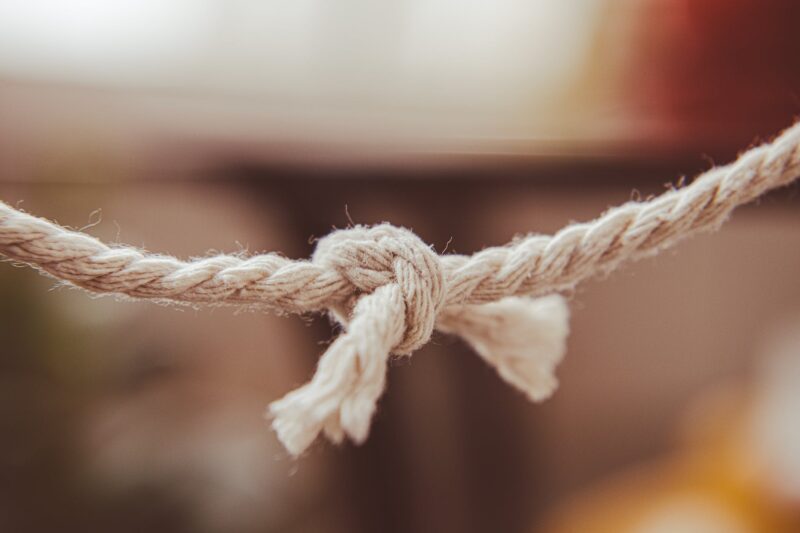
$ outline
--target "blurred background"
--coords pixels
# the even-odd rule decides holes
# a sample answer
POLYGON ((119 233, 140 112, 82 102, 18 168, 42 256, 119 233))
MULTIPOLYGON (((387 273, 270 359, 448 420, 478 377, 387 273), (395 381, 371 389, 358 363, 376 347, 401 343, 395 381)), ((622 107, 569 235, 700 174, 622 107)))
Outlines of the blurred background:
MULTIPOLYGON (((304 258, 332 227, 388 221, 411 228, 437 249, 467 254, 525 232, 552 232, 572 221, 591 219, 613 204, 654 195, 789 126, 800 111, 800 4, 794 0, 511 0, 293 1, 203 0, 3 0, 0 4, 0 199, 104 239, 188 258, 215 251, 277 251, 304 258)), ((20 533, 57 531, 282 532, 797 532, 800 526, 800 203, 795 185, 739 210, 723 230, 579 287, 570 297, 573 316, 567 358, 559 368, 560 390, 546 404, 531 405, 458 341, 443 336, 391 369, 371 435, 364 447, 319 445, 298 462, 285 455, 263 418, 265 405, 307 380, 334 331, 326 317, 288 318, 232 309, 194 310, 90 297, 8 263, 0 265, 0 530, 20 533)))

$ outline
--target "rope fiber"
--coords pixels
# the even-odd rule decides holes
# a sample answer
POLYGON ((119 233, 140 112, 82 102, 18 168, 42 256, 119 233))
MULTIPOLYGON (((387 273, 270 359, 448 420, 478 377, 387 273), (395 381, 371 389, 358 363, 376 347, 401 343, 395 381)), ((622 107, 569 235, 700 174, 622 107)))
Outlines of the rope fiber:
POLYGON ((691 235, 720 227, 735 207, 750 202, 767 191, 791 183, 800 175, 800 121, 769 143, 747 150, 734 163, 709 169, 685 187, 668 191, 652 200, 627 203, 611 209, 593 221, 569 225, 552 235, 529 235, 502 246, 487 248, 473 255, 439 255, 407 229, 386 224, 337 230, 320 240, 311 260, 291 260, 273 252, 244 258, 225 254, 189 261, 147 253, 133 247, 105 244, 93 237, 27 214, 0 201, 0 255, 32 266, 53 277, 95 293, 112 293, 136 298, 189 303, 256 305, 291 313, 329 311, 346 329, 321 357, 313 380, 270 405, 269 414, 279 438, 293 456, 302 453, 321 431, 337 443, 348 437, 358 443, 365 441, 378 399, 384 390, 387 361, 391 355, 409 355, 429 341, 434 329, 459 335, 507 380, 536 402, 549 396, 557 386, 554 371, 564 352, 569 310, 560 293, 597 274, 609 272, 624 262, 654 254, 691 235))

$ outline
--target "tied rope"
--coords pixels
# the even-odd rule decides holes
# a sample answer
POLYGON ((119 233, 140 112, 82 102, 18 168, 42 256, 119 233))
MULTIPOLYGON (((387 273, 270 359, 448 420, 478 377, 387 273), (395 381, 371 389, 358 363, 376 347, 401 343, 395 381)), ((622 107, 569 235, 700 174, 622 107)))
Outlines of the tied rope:
POLYGON ((92 237, 27 214, 0 202, 0 255, 30 265, 56 278, 96 293, 110 293, 172 302, 259 305, 276 310, 296 313, 328 311, 345 329, 320 358, 313 380, 269 406, 274 428, 290 454, 301 454, 321 432, 336 443, 347 437, 363 443, 385 383, 387 363, 391 355, 409 355, 428 342, 435 329, 460 336, 506 380, 535 401, 547 398, 557 386, 554 371, 566 348, 568 309, 559 292, 570 289, 582 280, 614 269, 622 263, 657 253, 690 235, 719 227, 736 206, 749 202, 769 190, 791 183, 800 175, 800 126, 798 122, 770 143, 749 149, 731 164, 710 169, 683 188, 670 190, 649 201, 624 203, 588 223, 572 224, 551 235, 527 235, 501 247, 489 247, 473 255, 438 255, 410 231, 387 224, 338 230, 321 239, 311 260, 291 260, 273 253, 248 257, 220 255, 185 262, 169 256, 149 254, 129 246, 109 246, 92 237))

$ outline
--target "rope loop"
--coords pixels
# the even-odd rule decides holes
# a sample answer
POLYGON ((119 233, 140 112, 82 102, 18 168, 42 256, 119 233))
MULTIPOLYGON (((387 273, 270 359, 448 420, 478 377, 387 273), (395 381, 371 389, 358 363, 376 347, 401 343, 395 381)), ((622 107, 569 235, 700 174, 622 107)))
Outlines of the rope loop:
MULTIPOLYGON (((399 344, 392 349, 393 353, 407 355, 426 344, 431 336, 445 297, 445 280, 440 258, 429 246, 411 231, 385 223, 370 227, 358 226, 333 232, 319 241, 311 262, 336 271, 355 288, 353 302, 363 295, 371 293, 381 286, 395 284, 399 287, 405 306, 405 331, 399 344)), ((338 320, 346 322, 347 318, 336 312, 338 320)))

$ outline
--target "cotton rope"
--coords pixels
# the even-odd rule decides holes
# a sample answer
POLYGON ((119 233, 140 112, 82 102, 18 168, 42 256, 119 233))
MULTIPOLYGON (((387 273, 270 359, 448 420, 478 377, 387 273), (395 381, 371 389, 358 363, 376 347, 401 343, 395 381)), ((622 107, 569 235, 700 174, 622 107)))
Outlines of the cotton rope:
POLYGON ((651 200, 622 204, 589 223, 571 224, 551 236, 531 235, 470 255, 438 255, 411 231, 386 224, 337 230, 319 241, 311 260, 292 260, 271 252, 246 258, 226 254, 186 261, 119 245, 109 246, 88 235, 67 229, 0 203, 0 252, 11 260, 24 262, 58 279, 97 293, 113 293, 130 297, 193 303, 261 305, 279 311, 298 313, 329 310, 345 330, 322 355, 312 381, 272 403, 268 413, 279 438, 293 456, 302 453, 321 432, 336 443, 347 437, 358 443, 365 441, 378 399, 384 390, 389 355, 409 355, 428 342, 434 329, 459 335, 505 379, 535 401, 546 399, 556 388, 555 367, 564 354, 569 310, 559 292, 570 289, 584 279, 612 270, 624 261, 651 255, 699 231, 716 229, 736 206, 747 203, 769 190, 791 183, 800 173, 800 122, 770 143, 750 149, 729 165, 712 168, 683 188, 670 190, 651 200))

